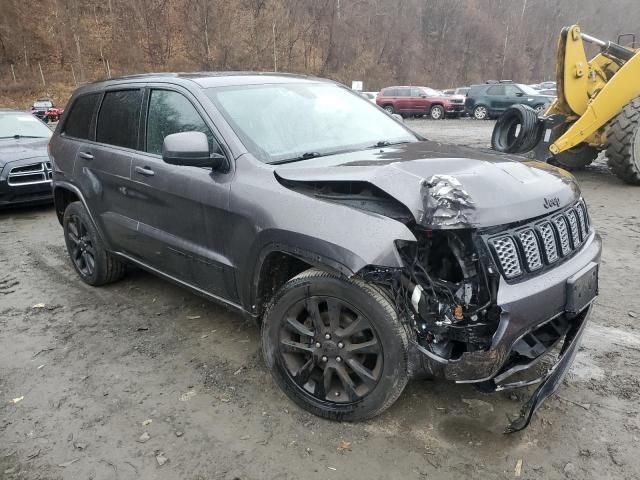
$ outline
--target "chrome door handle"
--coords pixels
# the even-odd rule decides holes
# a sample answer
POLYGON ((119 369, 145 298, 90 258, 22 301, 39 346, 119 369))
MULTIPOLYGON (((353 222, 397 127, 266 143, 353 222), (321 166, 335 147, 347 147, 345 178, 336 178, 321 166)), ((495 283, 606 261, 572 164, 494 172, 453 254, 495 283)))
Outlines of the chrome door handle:
POLYGON ((144 167, 136 166, 134 169, 136 173, 138 173, 147 176, 152 176, 156 173, 149 167, 144 167))
POLYGON ((87 152, 80 151, 78 155, 82 158, 86 160, 93 160, 94 156, 91 153, 87 152))

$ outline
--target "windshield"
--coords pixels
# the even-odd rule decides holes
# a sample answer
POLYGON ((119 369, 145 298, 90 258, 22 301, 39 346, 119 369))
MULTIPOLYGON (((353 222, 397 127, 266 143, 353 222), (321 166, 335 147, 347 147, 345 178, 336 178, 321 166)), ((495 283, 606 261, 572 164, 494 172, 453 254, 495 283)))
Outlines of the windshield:
POLYGON ((528 85, 521 84, 519 87, 525 94, 530 95, 540 95, 540 91, 536 90, 528 85))
POLYGON ((418 141, 415 135, 370 102, 344 88, 334 84, 297 83, 225 87, 208 89, 207 93, 251 153, 263 162, 274 163, 290 160, 299 160, 348 151, 360 150, 377 145, 418 141))
POLYGON ((444 94, 441 92, 428 87, 421 87, 420 89, 425 92, 428 96, 440 96, 444 94))
POLYGON ((0 139, 12 138, 16 137, 47 138, 51 137, 52 131, 45 125, 29 113, 0 113, 0 139))

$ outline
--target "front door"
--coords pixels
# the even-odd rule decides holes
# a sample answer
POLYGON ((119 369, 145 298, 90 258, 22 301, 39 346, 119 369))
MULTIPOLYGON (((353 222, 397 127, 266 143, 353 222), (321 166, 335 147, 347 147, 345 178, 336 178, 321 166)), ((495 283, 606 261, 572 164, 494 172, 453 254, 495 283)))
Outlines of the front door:
POLYGON ((164 162, 161 157, 163 140, 169 134, 187 131, 199 131, 208 135, 211 151, 220 151, 220 147, 203 118, 201 107, 188 92, 161 88, 150 88, 148 92, 147 112, 144 133, 144 150, 133 157, 131 174, 135 204, 134 211, 138 221, 139 247, 135 255, 149 265, 215 295, 230 299, 236 298, 234 282, 234 269, 225 253, 226 223, 231 174, 204 168, 170 165, 164 162))

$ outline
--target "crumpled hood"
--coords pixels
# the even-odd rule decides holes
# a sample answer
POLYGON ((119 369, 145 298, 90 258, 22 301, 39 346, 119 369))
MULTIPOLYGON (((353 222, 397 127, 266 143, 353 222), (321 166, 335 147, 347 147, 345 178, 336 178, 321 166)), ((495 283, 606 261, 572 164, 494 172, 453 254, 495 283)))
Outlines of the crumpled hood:
POLYGON ((13 161, 39 157, 39 158, 48 157, 47 145, 49 141, 49 138, 27 139, 23 138, 21 139, 0 139, 0 168, 2 168, 5 164, 13 161))
POLYGON ((348 153, 277 166, 274 174, 285 180, 303 182, 319 182, 362 181, 371 183, 402 203, 409 209, 418 223, 426 227, 435 228, 489 227, 527 220, 553 212, 575 202, 581 194, 573 175, 544 163, 489 151, 426 141, 384 148, 348 153))

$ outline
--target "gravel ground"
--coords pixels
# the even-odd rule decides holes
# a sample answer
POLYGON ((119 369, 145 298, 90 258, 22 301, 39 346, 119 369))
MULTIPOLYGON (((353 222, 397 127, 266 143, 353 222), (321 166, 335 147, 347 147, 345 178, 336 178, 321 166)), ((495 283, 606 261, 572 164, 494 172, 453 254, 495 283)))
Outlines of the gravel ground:
MULTIPOLYGON (((633 479, 640 478, 640 331, 640 282, 640 189, 623 185, 599 162, 578 175, 594 222, 605 240, 601 277, 601 292, 585 340, 570 374, 555 397, 548 399, 526 431, 506 437, 501 431, 529 393, 483 395, 471 387, 436 381, 413 382, 389 412, 368 422, 349 424, 324 421, 297 408, 275 387, 260 357, 258 330, 235 314, 141 271, 132 271, 122 282, 103 288, 91 288, 80 282, 67 260, 61 229, 50 206, 0 212, 0 478, 5 479, 412 479, 416 478, 633 479)), ((468 120, 442 121, 413 120, 406 123, 430 139, 487 147, 493 123, 468 120)))

